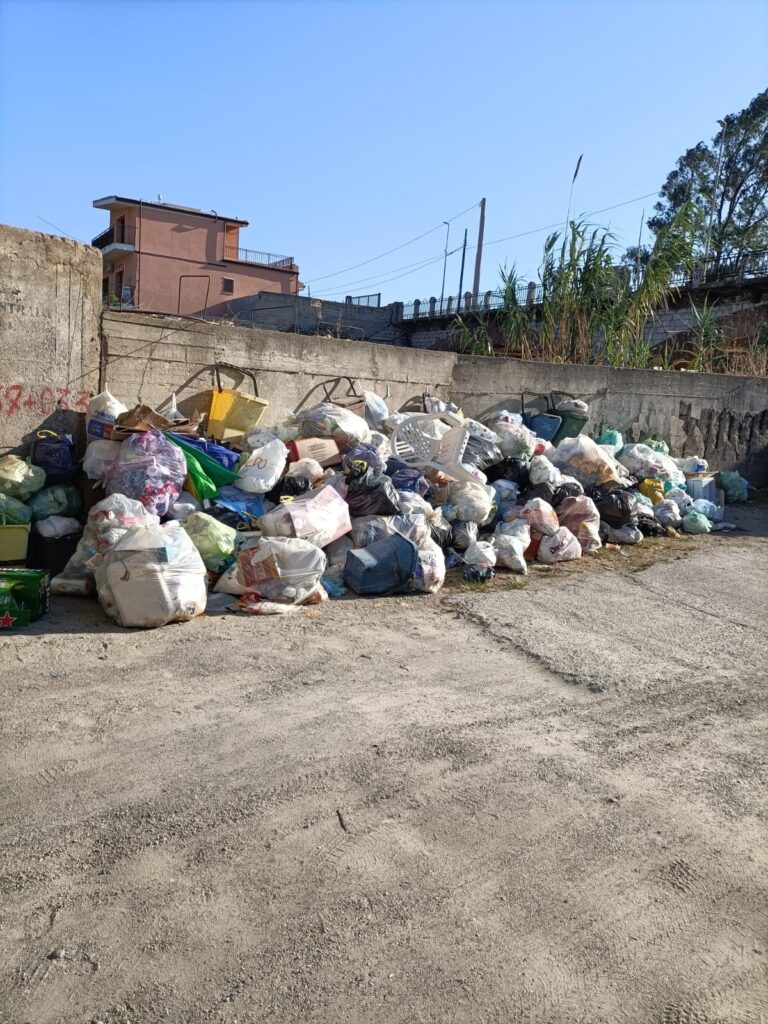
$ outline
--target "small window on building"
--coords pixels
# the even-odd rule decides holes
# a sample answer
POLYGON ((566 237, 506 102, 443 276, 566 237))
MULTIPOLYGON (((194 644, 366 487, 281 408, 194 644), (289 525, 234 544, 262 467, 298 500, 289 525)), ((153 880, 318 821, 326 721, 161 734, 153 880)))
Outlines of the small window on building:
POLYGON ((234 279, 230 278, 222 277, 222 294, 234 294, 234 279))

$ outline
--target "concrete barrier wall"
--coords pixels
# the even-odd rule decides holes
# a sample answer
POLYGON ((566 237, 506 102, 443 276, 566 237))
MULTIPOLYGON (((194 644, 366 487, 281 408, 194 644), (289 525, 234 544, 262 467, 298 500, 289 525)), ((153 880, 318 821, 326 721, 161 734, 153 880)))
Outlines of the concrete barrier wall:
POLYGON ((26 436, 44 426, 69 433, 81 430, 90 392, 99 384, 99 319, 101 312, 101 254, 95 249, 62 238, 0 225, 0 453, 24 445, 26 436))
MULTIPOLYGON (((419 400, 424 391, 448 396, 455 357, 449 353, 420 353, 395 347, 207 323, 181 318, 112 312, 105 312, 102 326, 105 348, 105 375, 109 389, 128 403, 141 400, 157 407, 168 401, 174 390, 183 412, 207 411, 213 379, 213 363, 223 360, 256 372, 260 394, 271 402, 263 422, 272 422, 286 415, 302 402, 322 401, 323 390, 312 391, 324 380, 347 375, 386 396, 394 409, 419 400)), ((223 386, 234 386, 243 380, 238 375, 223 374, 223 386)), ((248 394, 251 384, 245 379, 242 389, 248 394)))
POLYGON ((624 370, 465 356, 207 324, 176 318, 109 312, 103 318, 106 378, 111 389, 128 403, 140 399, 156 406, 166 402, 174 389, 185 412, 208 409, 213 361, 222 360, 255 370, 262 395, 272 403, 263 422, 279 419, 302 401, 318 401, 322 392, 309 393, 321 380, 347 374, 385 395, 389 388, 389 403, 394 409, 418 400, 424 391, 454 398, 468 414, 480 417, 495 408, 508 407, 519 411, 521 391, 546 394, 553 390, 584 398, 591 406, 589 433, 616 426, 631 441, 653 434, 666 438, 677 455, 703 454, 715 468, 739 467, 758 486, 768 485, 768 380, 692 373, 624 370))

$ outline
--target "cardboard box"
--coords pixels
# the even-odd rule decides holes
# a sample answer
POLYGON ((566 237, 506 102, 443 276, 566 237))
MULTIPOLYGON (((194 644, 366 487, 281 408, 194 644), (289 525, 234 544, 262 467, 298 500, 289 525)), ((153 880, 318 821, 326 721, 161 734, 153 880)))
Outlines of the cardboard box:
POLYGON ((47 613, 50 607, 50 573, 45 570, 0 567, 0 581, 7 581, 14 584, 12 593, 13 599, 19 610, 27 615, 27 622, 19 623, 25 625, 30 621, 34 621, 47 613))

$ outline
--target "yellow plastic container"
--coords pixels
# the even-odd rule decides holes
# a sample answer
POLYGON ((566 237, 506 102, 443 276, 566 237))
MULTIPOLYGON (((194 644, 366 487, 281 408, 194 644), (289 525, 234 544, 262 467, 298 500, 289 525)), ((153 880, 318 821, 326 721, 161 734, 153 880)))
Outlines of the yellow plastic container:
POLYGON ((26 561, 27 551, 31 527, 28 523, 23 525, 10 525, 0 526, 0 563, 19 561, 26 561))
POLYGON ((212 392, 207 428, 207 434, 216 440, 233 442, 243 437, 249 429, 258 423, 265 409, 269 407, 269 402, 258 397, 258 391, 254 374, 250 371, 225 363, 218 363, 215 367, 217 385, 212 392), (219 370, 221 366, 251 378, 254 388, 254 397, 248 396, 236 390, 222 388, 219 370))

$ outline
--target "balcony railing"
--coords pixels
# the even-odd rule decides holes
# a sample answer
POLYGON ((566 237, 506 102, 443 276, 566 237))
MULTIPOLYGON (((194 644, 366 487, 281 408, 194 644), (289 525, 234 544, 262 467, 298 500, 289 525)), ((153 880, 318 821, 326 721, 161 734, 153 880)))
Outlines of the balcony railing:
POLYGON ((113 293, 105 293, 103 296, 103 303, 104 307, 121 309, 126 308, 134 308, 134 285, 123 285, 120 296, 113 293))
POLYGON ((91 245, 102 250, 113 244, 127 245, 133 247, 135 244, 135 227, 121 224, 117 224, 112 226, 93 239, 91 245))
POLYGON ((236 247, 225 246, 224 257, 225 259, 262 265, 278 269, 290 268, 293 264, 293 257, 288 257, 236 247))

